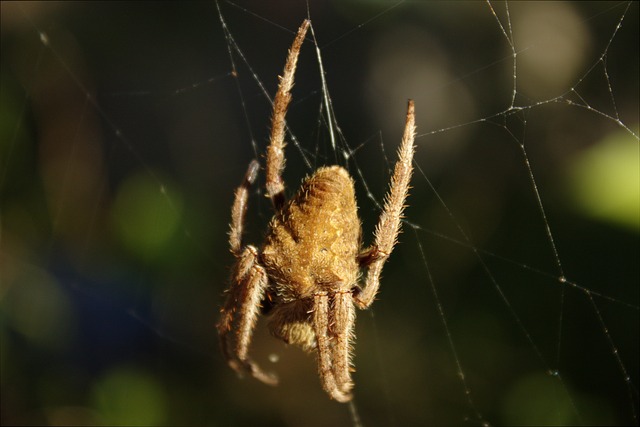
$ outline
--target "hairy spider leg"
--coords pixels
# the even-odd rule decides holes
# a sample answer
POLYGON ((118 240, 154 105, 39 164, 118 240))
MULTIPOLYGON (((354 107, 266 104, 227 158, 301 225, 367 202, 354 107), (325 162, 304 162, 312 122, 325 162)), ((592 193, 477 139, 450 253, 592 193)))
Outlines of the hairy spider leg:
POLYGON ((284 169, 285 157, 284 155, 286 122, 285 117, 291 98, 291 91, 294 81, 294 76, 299 53, 307 31, 310 24, 310 20, 305 20, 300 27, 293 43, 289 50, 284 69, 273 104, 272 124, 271 128, 270 143, 267 149, 266 170, 266 188, 267 196, 271 199, 275 209, 278 211, 282 208, 285 200, 284 191, 284 183, 282 179, 282 173, 284 169))
POLYGON ((228 291, 227 300, 221 311, 221 318, 217 325, 221 348, 225 358, 233 369, 239 373, 246 372, 264 383, 272 385, 278 384, 275 376, 264 373, 258 366, 248 358, 248 349, 253 331, 259 312, 260 302, 264 297, 268 282, 268 277, 263 267, 258 264, 258 253, 256 248, 250 245, 242 250, 242 234, 250 187, 256 178, 259 167, 259 163, 255 160, 250 163, 241 185, 237 188, 232 209, 232 217, 229 235, 229 242, 231 251, 237 259, 232 275, 231 281, 232 285, 228 291), (238 324, 237 333, 235 337, 236 345, 232 353, 231 349, 230 334, 235 320, 238 324), (237 313, 235 307, 246 307, 237 313))
POLYGON ((373 302, 378 291, 380 276, 385 262, 391 253, 397 241, 409 188, 413 168, 412 163, 415 148, 414 143, 416 130, 414 104, 413 100, 409 100, 404 132, 401 144, 398 150, 398 159, 396 163, 389 190, 385 198, 384 208, 375 230, 374 244, 359 256, 360 264, 368 267, 365 283, 362 289, 354 298, 356 304, 362 309, 368 308, 373 302))
POLYGON ((248 169, 242 182, 235 192, 234 202, 232 206, 232 217, 229 234, 229 244, 231 252, 237 257, 242 253, 242 237, 245 215, 247 210, 249 193, 251 185, 255 182, 259 168, 259 164, 257 160, 250 161, 248 169))
POLYGON ((345 393, 337 382, 334 367, 335 361, 332 353, 330 349, 331 345, 331 337, 329 332, 330 324, 330 318, 329 314, 330 308, 330 300, 327 292, 317 292, 314 296, 313 323, 318 347, 317 352, 319 372, 323 388, 332 398, 339 402, 349 402, 353 396, 347 392, 345 393))
POLYGON ((333 325, 335 337, 335 341, 333 349, 333 371, 338 386, 341 392, 345 394, 349 394, 353 387, 353 382, 351 378, 351 360, 352 350, 351 345, 354 341, 355 308, 353 303, 351 291, 339 291, 334 295, 333 304, 333 310, 334 320, 333 325))

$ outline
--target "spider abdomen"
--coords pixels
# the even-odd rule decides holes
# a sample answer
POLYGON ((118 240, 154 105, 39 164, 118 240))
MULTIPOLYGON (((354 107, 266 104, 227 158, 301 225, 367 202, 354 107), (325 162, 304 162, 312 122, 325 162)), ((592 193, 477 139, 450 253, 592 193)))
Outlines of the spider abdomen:
POLYGON ((357 212, 353 180, 344 168, 337 166, 319 168, 314 174, 306 178, 296 194, 271 221, 262 254, 263 262, 275 289, 276 303, 286 303, 302 298, 311 297, 316 290, 348 290, 357 282, 359 270, 357 258, 360 247, 361 227, 357 212))

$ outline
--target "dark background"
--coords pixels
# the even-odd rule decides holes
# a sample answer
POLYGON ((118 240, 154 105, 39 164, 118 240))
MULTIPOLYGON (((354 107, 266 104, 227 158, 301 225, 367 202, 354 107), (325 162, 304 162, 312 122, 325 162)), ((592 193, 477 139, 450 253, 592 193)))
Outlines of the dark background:
MULTIPOLYGON (((407 97, 416 101, 418 131, 415 175, 401 240, 385 268, 380 295, 370 311, 358 313, 355 355, 355 398, 353 406, 331 402, 319 386, 314 358, 271 338, 260 322, 251 348, 255 359, 282 380, 276 389, 234 375, 218 352, 215 325, 232 260, 226 236, 233 193, 252 158, 260 159, 268 142, 270 103, 264 91, 272 97, 295 31, 307 14, 306 2, 219 2, 229 32, 223 31, 216 3, 2 3, 2 64, 0 180, 0 284, 2 424, 213 425, 366 425, 555 424, 637 424, 639 239, 638 210, 638 4, 631 3, 618 33, 607 48, 628 2, 509 3, 510 28, 504 3, 492 4, 507 34, 513 31, 517 56, 515 109, 511 109, 514 55, 489 5, 481 2, 315 2, 308 4, 340 133, 335 150, 329 139, 317 58, 311 38, 303 46, 287 122, 298 143, 289 141, 285 177, 290 195, 303 176, 322 164, 342 163, 355 177, 366 244, 370 241, 403 129, 407 97), (610 196, 631 191, 631 203, 607 211, 610 196)), ((258 187, 251 198, 246 240, 259 245, 272 210, 258 187)))

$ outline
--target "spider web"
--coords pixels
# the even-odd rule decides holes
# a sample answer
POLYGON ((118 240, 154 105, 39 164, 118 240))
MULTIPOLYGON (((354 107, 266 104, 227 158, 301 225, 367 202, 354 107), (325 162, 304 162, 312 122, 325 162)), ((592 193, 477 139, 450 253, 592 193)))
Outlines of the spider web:
MULTIPOLYGON (((0 254, 2 333, 2 424, 266 424, 283 425, 638 424, 638 296, 639 270, 638 3, 351 2, 336 4, 221 2, 217 3, 63 4, 2 3, 2 147, 0 161, 0 254), (232 195, 252 157, 264 161, 272 97, 296 28, 308 16, 314 32, 303 45, 289 114, 286 177, 289 196, 303 177, 322 164, 344 165, 355 179, 366 245, 376 224, 402 132, 407 98, 415 99, 418 131, 414 178, 400 242, 385 267, 380 295, 371 310, 358 314, 355 353, 355 400, 347 406, 330 401, 319 386, 314 359, 271 338, 260 321, 252 347, 255 360, 282 379, 273 389, 249 379, 238 380, 218 354, 214 325, 232 259, 225 244, 232 195)), ((272 212, 261 188, 262 176, 250 201, 246 241, 259 243, 272 212)))

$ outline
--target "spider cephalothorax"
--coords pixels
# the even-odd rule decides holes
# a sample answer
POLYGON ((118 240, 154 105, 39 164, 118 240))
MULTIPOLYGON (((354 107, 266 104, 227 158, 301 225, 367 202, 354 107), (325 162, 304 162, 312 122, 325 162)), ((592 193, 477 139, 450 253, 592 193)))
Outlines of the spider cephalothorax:
POLYGON ((414 147, 415 125, 413 101, 409 101, 404 134, 384 208, 375 231, 374 243, 368 248, 361 248, 361 225, 358 217, 353 180, 345 169, 339 166, 321 167, 305 179, 295 196, 286 203, 283 184, 285 116, 289 101, 298 54, 310 23, 306 20, 301 26, 290 50, 274 103, 270 144, 267 150, 266 171, 266 189, 276 211, 261 249, 242 245, 241 238, 250 185, 255 181, 259 166, 258 161, 251 162, 243 182, 236 192, 232 212, 230 239, 231 250, 237 260, 232 272, 231 282, 217 327, 224 356, 235 371, 248 373, 267 384, 277 384, 277 378, 262 371, 247 355, 253 331, 263 300, 271 305, 269 327, 272 334, 286 342, 317 353, 320 378, 324 389, 335 400, 345 402, 351 400, 351 348, 354 337, 355 306, 364 309, 371 305, 379 287, 380 273, 396 242, 411 176, 414 147), (367 269, 362 287, 358 285, 361 269, 367 269))

